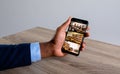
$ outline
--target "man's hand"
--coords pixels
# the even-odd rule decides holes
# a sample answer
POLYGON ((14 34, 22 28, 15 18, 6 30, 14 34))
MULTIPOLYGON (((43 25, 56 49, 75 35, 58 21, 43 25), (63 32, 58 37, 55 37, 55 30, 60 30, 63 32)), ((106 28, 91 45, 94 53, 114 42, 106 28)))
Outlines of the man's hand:
MULTIPOLYGON (((56 33, 52 40, 48 42, 42 43, 40 43, 41 50, 41 54, 43 58, 53 56, 59 56, 60 57, 65 56, 65 52, 64 54, 61 50, 63 44, 65 40, 66 30, 69 25, 71 21, 71 17, 69 17, 67 21, 57 28, 56 33)), ((85 47, 85 43, 83 43, 82 47, 82 51, 85 47)), ((88 31, 85 35, 85 37, 88 37, 89 35, 88 31)))

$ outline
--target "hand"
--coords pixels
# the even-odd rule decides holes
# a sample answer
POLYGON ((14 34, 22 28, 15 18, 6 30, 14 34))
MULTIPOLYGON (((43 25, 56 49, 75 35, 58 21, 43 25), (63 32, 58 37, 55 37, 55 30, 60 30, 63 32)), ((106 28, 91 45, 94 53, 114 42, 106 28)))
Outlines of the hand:
MULTIPOLYGON (((69 17, 67 21, 57 28, 56 33, 52 40, 48 42, 42 43, 40 43, 41 50, 41 54, 43 58, 53 56, 57 56, 61 57, 67 55, 61 51, 62 46, 65 40, 66 30, 69 25, 71 21, 71 17, 69 17)), ((82 51, 85 47, 85 43, 83 43, 82 47, 82 51)), ((88 37, 89 35, 88 31, 85 35, 85 37, 88 37)))

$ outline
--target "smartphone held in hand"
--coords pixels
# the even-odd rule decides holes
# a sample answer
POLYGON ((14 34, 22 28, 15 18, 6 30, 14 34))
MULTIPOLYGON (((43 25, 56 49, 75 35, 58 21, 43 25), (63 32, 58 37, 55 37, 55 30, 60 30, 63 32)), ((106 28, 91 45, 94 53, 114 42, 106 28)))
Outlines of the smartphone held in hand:
POLYGON ((84 36, 86 32, 86 30, 88 26, 88 21, 86 20, 75 18, 73 18, 72 17, 71 22, 69 26, 66 34, 65 41, 62 47, 62 52, 67 53, 68 53, 78 56, 82 47, 83 42, 84 40, 84 36))

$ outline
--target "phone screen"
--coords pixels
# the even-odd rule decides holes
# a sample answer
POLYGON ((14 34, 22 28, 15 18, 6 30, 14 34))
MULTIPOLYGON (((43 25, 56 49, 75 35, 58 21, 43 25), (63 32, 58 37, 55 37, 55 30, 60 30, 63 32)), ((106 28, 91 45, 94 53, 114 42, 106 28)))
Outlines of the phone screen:
POLYGON ((71 22, 68 29, 65 39, 65 41, 63 45, 62 50, 63 52, 67 52, 72 54, 75 55, 79 55, 80 49, 81 51, 81 46, 83 42, 84 37, 84 33, 86 32, 87 27, 87 23, 82 22, 85 20, 82 20, 73 18, 72 17, 71 22))

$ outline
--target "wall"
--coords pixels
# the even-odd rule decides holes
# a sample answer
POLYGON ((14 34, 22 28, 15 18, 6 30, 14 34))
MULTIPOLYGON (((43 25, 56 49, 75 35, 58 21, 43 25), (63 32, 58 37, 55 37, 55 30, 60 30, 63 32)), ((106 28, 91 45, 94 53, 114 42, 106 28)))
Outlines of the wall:
POLYGON ((84 19, 89 20, 90 24, 89 24, 91 29, 90 32, 91 32, 91 36, 90 38, 118 45, 120 45, 120 39, 119 41, 120 35, 120 24, 120 14, 119 16, 120 10, 120 1, 118 0, 0 0, 0 37, 1 37, 25 30, 30 28, 38 26, 47 28, 54 29, 54 30, 68 18, 68 16, 71 16, 84 19))

